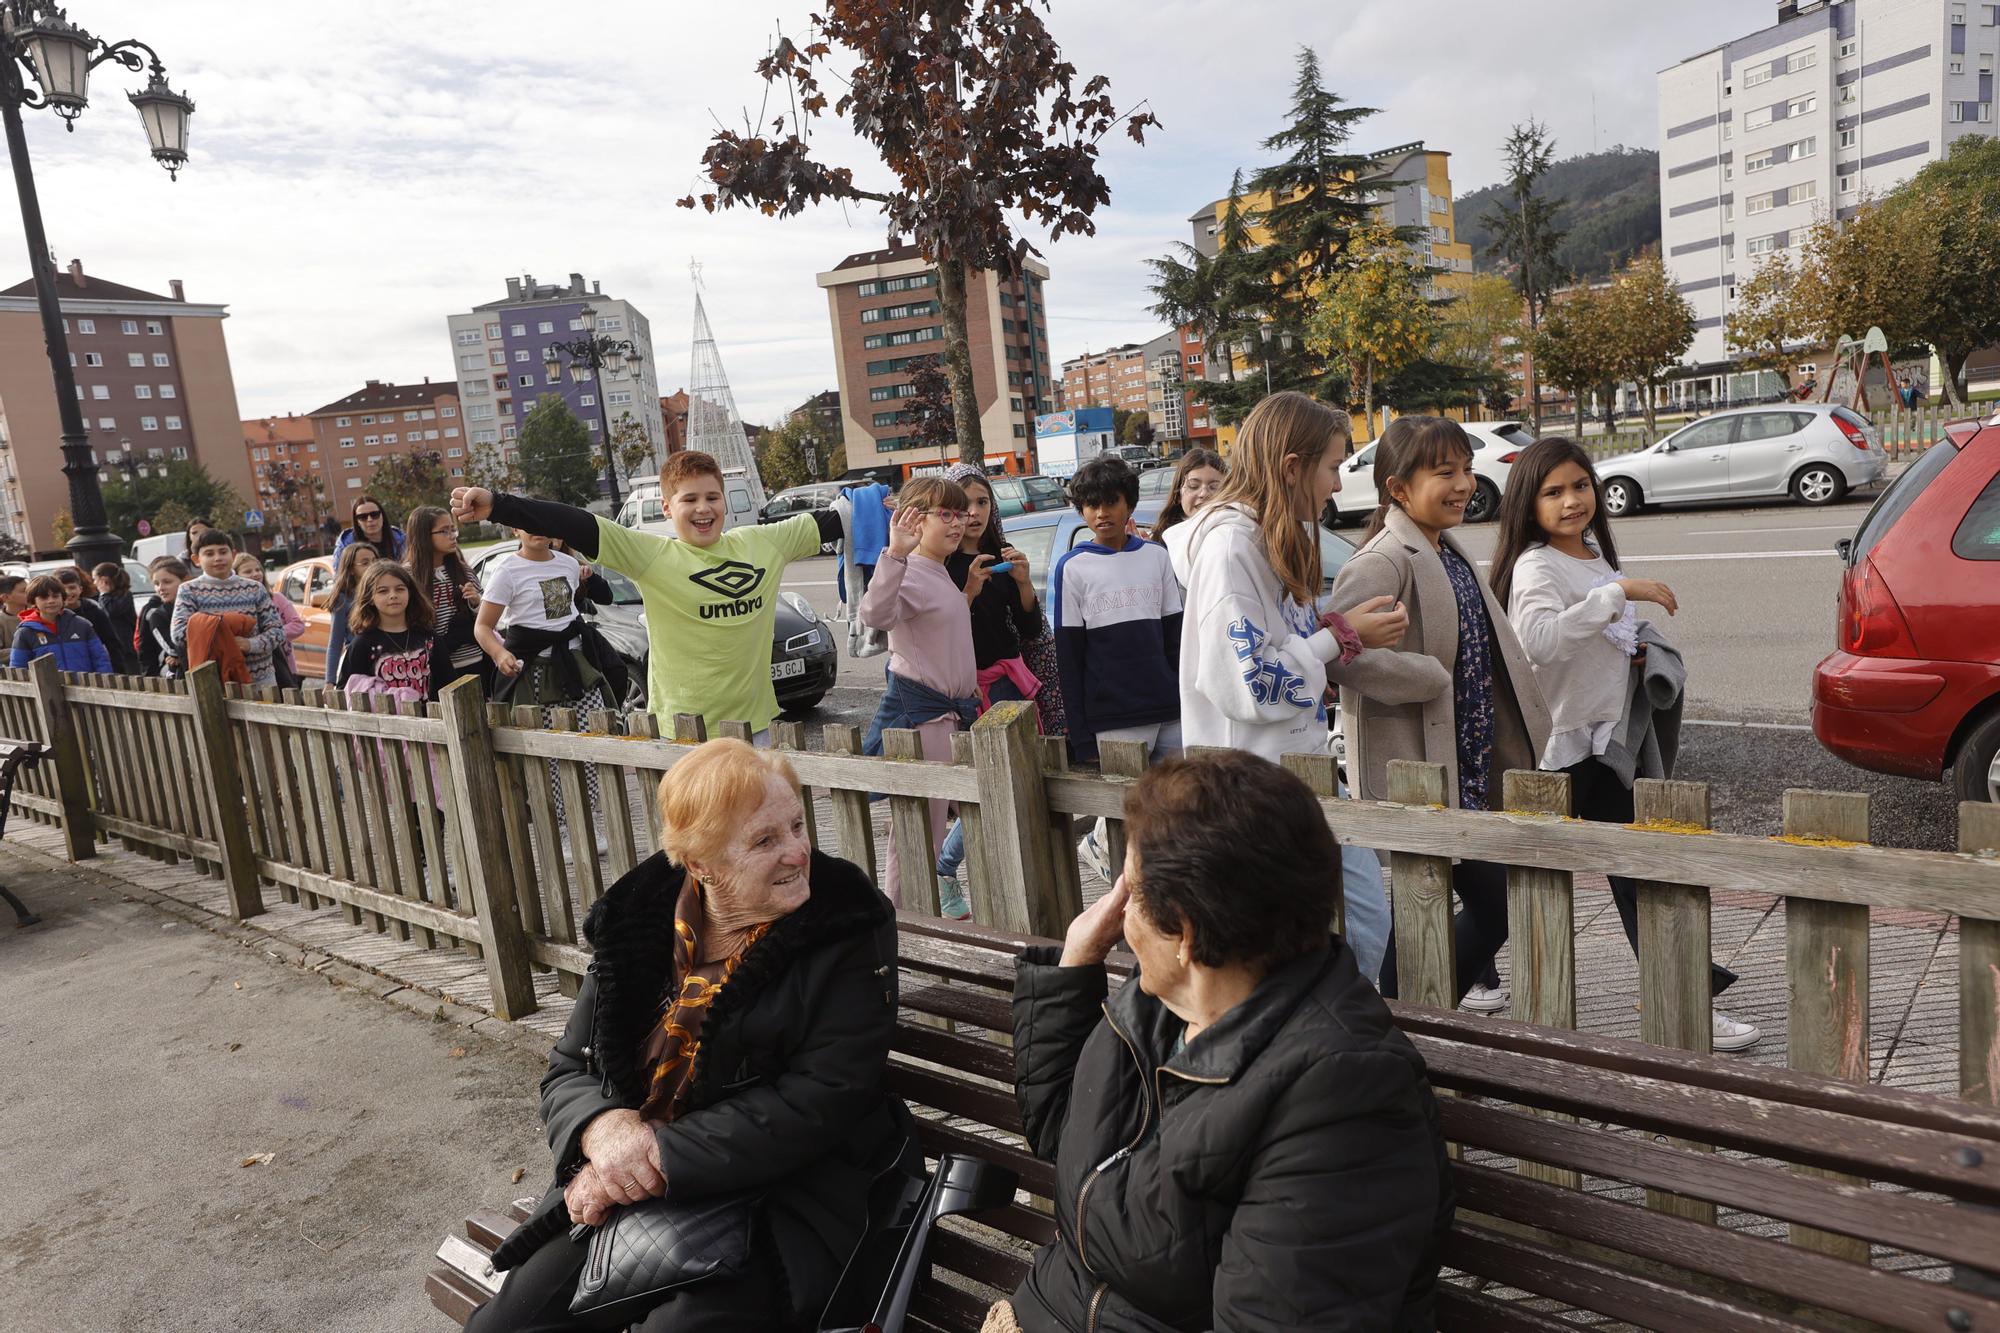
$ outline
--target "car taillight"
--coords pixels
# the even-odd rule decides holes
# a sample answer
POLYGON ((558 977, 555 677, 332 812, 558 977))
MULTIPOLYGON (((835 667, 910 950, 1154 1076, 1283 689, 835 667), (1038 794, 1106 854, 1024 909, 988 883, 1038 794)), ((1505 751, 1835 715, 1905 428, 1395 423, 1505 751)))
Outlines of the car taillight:
POLYGON ((1504 464, 1512 464, 1518 460, 1521 451, 1517 450, 1507 452, 1497 460, 1504 464))
POLYGON ((1882 657, 1916 657, 1915 645, 1905 617, 1872 561, 1866 559, 1846 572, 1842 586, 1840 604, 1840 648, 1851 653, 1882 657))
POLYGON ((1831 418, 1845 436, 1851 445, 1865 452, 1869 449, 1870 445, 1864 429, 1837 413, 1831 418))

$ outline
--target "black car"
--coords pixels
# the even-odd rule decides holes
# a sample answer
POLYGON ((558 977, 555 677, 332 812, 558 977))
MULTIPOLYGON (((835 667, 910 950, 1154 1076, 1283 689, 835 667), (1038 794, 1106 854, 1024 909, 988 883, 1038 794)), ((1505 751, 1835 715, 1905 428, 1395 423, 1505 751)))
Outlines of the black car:
MULTIPOLYGON (((806 712, 817 706, 835 681, 838 665, 835 635, 805 600, 793 591, 778 593, 772 644, 772 681, 780 708, 787 712, 806 712)), ((631 686, 620 706, 623 711, 643 710, 648 700, 649 640, 640 590, 625 576, 599 566, 592 567, 606 579, 613 593, 612 605, 595 605, 584 613, 626 663, 631 686)), ((518 550, 518 541, 508 540, 480 552, 472 568, 483 583, 485 572, 501 558, 518 550)))

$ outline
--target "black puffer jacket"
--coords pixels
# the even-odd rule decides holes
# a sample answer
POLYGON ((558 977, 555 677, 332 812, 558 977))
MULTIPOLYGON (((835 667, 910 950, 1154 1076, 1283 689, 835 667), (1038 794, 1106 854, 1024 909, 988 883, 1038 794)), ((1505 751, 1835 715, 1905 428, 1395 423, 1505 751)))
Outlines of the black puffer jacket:
MULTIPOLYGON (((685 1110, 658 1134, 670 1197, 689 1200, 748 1189, 767 1189, 764 1215, 793 1310, 817 1314, 864 1229, 871 1171, 907 1132, 907 1113, 882 1087, 897 1008, 896 928, 893 908, 860 869, 845 861, 813 853, 808 902, 776 923, 745 955, 707 1015, 685 1110)), ((560 1188, 584 1162, 579 1145, 587 1124, 605 1110, 643 1105, 646 1074, 641 1058, 672 982, 673 909, 685 873, 658 853, 618 881, 592 909, 584 930, 596 952, 567 1030, 554 1049, 542 1087, 542 1116, 555 1160, 555 1183, 532 1217, 495 1254, 496 1267, 512 1267, 570 1224, 560 1188)))
POLYGON ((1018 1096, 1032 1148, 1056 1163, 1059 1239, 1041 1251, 1012 1304, 1025 1333, 1163 1333, 1167 1330, 1406 1332, 1434 1328, 1440 1242, 1454 1215, 1443 1136, 1424 1064, 1357 969, 1350 949, 1337 941, 1278 968, 1240 1005, 1170 1058, 1183 1024, 1132 981, 1107 1004, 1103 967, 1061 968, 1054 949, 1032 949, 1019 965, 1013 1005, 1018 1096))

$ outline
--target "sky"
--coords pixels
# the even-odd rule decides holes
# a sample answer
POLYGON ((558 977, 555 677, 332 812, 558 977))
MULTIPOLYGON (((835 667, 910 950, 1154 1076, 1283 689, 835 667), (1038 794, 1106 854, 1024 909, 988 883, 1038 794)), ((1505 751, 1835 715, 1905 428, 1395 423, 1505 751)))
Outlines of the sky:
MULTIPOLYGON (((30 143, 49 240, 60 262, 147 291, 182 278, 190 301, 223 302, 240 411, 246 418, 312 410, 376 379, 410 382, 454 373, 445 317, 503 297, 509 275, 559 282, 578 271, 649 317, 663 392, 686 383, 693 298, 690 263, 698 260, 704 299, 743 418, 768 423, 835 381, 826 300, 813 275, 884 241, 883 221, 866 206, 825 205, 790 219, 681 210, 674 201, 700 188, 699 158, 715 126, 756 116, 765 88, 752 69, 776 33, 806 34, 811 4, 720 5, 671 0, 646 5, 486 3, 241 4, 239 0, 74 0, 69 17, 107 41, 136 36, 160 50, 174 85, 195 99, 190 164, 175 183, 148 157, 144 133, 122 95, 140 80, 110 65, 94 72, 92 107, 67 134, 50 112, 28 112, 30 143)), ((1508 126, 1534 116, 1551 127, 1559 156, 1617 145, 1657 147, 1656 71, 1773 20, 1764 0, 1682 0, 1671 6, 1597 0, 1054 0, 1046 20, 1080 74, 1105 73, 1121 109, 1144 104, 1163 122, 1142 148, 1119 134, 1106 139, 1100 167, 1112 190, 1093 236, 1033 241, 1051 268, 1047 308, 1055 360, 1156 335, 1145 261, 1190 238, 1187 215, 1226 192, 1231 172, 1268 163, 1259 141, 1281 127, 1300 45, 1319 51, 1328 86, 1355 105, 1377 108, 1352 141, 1363 152, 1420 139, 1449 153, 1459 195, 1497 181, 1508 126)), ((883 171, 839 124, 822 120, 814 146, 871 185, 883 171)), ((27 274, 17 210, 0 206, 0 287, 27 274)))

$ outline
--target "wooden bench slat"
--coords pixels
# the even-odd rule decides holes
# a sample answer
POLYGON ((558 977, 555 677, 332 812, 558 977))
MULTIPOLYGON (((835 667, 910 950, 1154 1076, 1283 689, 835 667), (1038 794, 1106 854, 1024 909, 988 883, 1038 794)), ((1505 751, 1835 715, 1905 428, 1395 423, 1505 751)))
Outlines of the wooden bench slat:
POLYGON ((505 1213, 494 1211, 483 1211, 467 1218, 465 1222, 466 1234, 473 1244, 480 1246, 490 1253, 520 1224, 521 1219, 516 1219, 505 1213))
POLYGON ((2000 1324, 2000 1302, 1740 1231, 1721 1241, 1712 1225, 1480 1166, 1460 1162, 1453 1167, 1460 1208, 1491 1215, 1670 1266, 1781 1296, 1808 1306, 1871 1319, 1891 1327, 1933 1329, 1947 1326, 1947 1312, 1955 1308, 1973 1313, 1976 1328, 2000 1324))
POLYGON ((1003 1292, 1010 1292, 1018 1287, 1028 1271, 1029 1261, 1020 1255, 986 1244, 941 1225, 933 1231, 927 1255, 936 1265, 1003 1292))
MULTIPOLYGON (((1462 1222, 1445 1236, 1443 1262, 1464 1272, 1608 1315, 1659 1333, 1819 1333, 1812 1325, 1583 1259, 1462 1222)), ((1564 1198, 1574 1201, 1579 1194, 1567 1190, 1564 1198)))
POLYGON ((1873 1179, 1943 1192, 1980 1202, 2000 1203, 2000 1143, 1965 1134, 1884 1122, 1869 1118, 1624 1074, 1506 1050, 1421 1037, 1415 1040, 1436 1085, 1708 1142, 1800 1164, 1857 1171, 1873 1179), (1979 1144, 1980 1152, 1960 1154, 1970 1144, 1979 1144))
POLYGON ((934 1279, 919 1284, 911 1303, 911 1313, 939 1329, 952 1331, 981 1329, 989 1307, 997 1297, 981 1296, 934 1279))
POLYGON ((1576 1325, 1537 1313, 1522 1306, 1502 1301, 1457 1283, 1444 1282, 1439 1285, 1437 1308, 1439 1333, 1575 1333, 1576 1325))
POLYGON ((960 986, 940 986, 909 986, 900 992, 901 1007, 923 1013, 973 1023, 986 1030, 1012 1032, 1011 1002, 1009 998, 960 986))
POLYGON ((899 1022, 892 1043, 892 1050, 917 1058, 996 1080, 1012 1086, 1015 1076, 1013 1051, 998 1045, 915 1024, 899 1022))
POLYGON ((1022 1133, 1021 1117, 1013 1094, 985 1087, 914 1066, 892 1063, 888 1071, 887 1084, 889 1091, 907 1102, 929 1107, 1015 1134, 1022 1133))
POLYGON ((1022 1188, 1045 1198, 1052 1198, 1054 1190, 1054 1167, 1024 1150, 931 1120, 918 1119, 917 1123, 919 1136, 927 1156, 937 1157, 950 1152, 958 1152, 1011 1168, 1018 1173, 1022 1188))
POLYGON ((475 1287, 461 1274, 452 1268, 441 1266, 430 1271, 426 1279, 426 1291, 434 1307, 461 1326, 465 1325, 473 1313, 489 1298, 484 1291, 475 1287))
POLYGON ((2000 1215, 1964 1209, 1952 1209, 1906 1195, 1803 1177, 1782 1169, 1680 1148, 1643 1137, 1543 1119, 1520 1111, 1460 1098, 1439 1101, 1447 1137, 1468 1146, 1573 1168, 1607 1179, 1664 1189, 1779 1220, 1806 1222, 1939 1258, 1988 1265, 2000 1251, 2000 1215))

